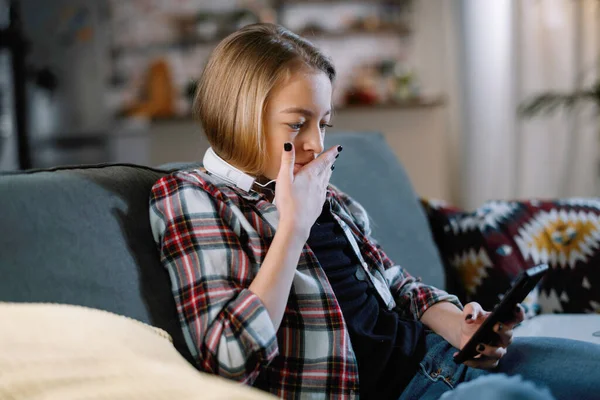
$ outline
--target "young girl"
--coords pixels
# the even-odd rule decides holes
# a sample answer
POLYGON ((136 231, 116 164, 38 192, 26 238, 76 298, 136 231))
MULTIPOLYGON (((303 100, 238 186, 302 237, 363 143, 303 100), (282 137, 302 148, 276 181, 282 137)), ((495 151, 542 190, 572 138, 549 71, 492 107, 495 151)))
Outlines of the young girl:
MULTIPOLYGON (((479 356, 459 366, 452 361, 453 354, 464 345, 488 315, 476 302, 462 306, 455 296, 420 282, 391 261, 372 238, 366 211, 355 201, 329 184, 336 158, 342 154, 342 146, 323 149, 325 131, 330 125, 335 70, 329 59, 307 41, 281 27, 266 23, 246 27, 223 40, 212 53, 198 85, 194 108, 215 154, 239 171, 257 180, 249 191, 203 169, 184 171, 160 179, 153 188, 151 202, 151 224, 164 264, 168 270, 184 334, 199 369, 261 388, 284 398, 436 398, 463 382, 496 371, 519 375, 550 387, 554 395, 585 398, 599 389, 597 367, 600 360, 599 346, 578 342, 547 339, 513 341, 513 326, 524 318, 520 307, 516 308, 513 321, 495 325, 496 343, 478 345, 479 356)), ((497 374, 493 382, 482 381, 474 390, 485 399, 485 390, 530 390, 538 398, 551 398, 550 394, 497 374)))

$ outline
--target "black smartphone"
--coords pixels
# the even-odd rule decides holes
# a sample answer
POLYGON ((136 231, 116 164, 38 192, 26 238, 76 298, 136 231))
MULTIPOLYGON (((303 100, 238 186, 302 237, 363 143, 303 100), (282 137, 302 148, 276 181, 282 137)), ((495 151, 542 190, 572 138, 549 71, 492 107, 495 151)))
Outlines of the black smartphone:
POLYGON ((517 304, 523 301, 528 294, 533 289, 548 270, 548 264, 541 264, 522 272, 512 286, 505 294, 500 303, 495 306, 492 312, 486 319, 463 348, 458 353, 454 358, 455 363, 462 363, 472 358, 477 355, 476 346, 480 343, 488 344, 492 342, 496 334, 493 330, 494 325, 498 322, 503 322, 511 320, 514 316, 514 311, 517 304))

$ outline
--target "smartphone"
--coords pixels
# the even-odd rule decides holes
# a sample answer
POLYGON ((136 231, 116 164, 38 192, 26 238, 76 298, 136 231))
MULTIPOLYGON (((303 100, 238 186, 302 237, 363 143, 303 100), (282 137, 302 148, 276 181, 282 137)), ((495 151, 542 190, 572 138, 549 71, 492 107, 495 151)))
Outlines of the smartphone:
POLYGON ((467 343, 458 353, 454 358, 455 363, 462 363, 472 358, 478 354, 476 348, 479 343, 490 344, 497 334, 493 330, 494 325, 498 322, 503 322, 510 321, 514 316, 514 310, 517 304, 523 301, 528 294, 538 283, 548 270, 548 264, 541 264, 522 272, 512 286, 505 294, 500 303, 495 306, 492 312, 486 319, 467 343))

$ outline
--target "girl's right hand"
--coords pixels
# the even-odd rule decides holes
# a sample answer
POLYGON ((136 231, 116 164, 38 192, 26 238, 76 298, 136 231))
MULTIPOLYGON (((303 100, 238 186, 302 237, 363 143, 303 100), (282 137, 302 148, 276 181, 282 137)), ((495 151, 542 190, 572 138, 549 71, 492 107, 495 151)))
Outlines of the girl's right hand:
POLYGON ((341 150, 342 146, 335 146, 322 153, 315 159, 307 164, 294 176, 295 152, 293 144, 289 143, 288 152, 284 147, 280 169, 276 182, 275 195, 275 203, 280 215, 280 226, 287 226, 304 239, 308 239, 312 227, 322 211, 326 198, 327 187, 333 170, 332 166, 341 150))

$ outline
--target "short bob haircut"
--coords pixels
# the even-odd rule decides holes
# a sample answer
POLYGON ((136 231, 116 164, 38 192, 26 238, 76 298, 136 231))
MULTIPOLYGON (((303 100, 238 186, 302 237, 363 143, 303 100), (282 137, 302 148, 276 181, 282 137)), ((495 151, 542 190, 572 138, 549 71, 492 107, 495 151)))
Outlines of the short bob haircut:
POLYGON ((259 177, 263 172, 267 159, 263 119, 270 93, 275 86, 289 77, 294 70, 307 67, 311 69, 324 72, 333 84, 336 73, 332 62, 311 43, 290 31, 278 25, 261 23, 247 26, 233 33, 220 42, 211 55, 198 83, 193 106, 193 113, 202 125, 205 134, 211 146, 220 157, 246 173, 259 177))

